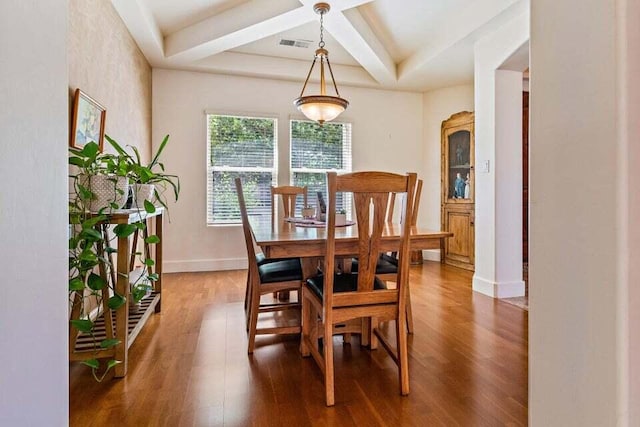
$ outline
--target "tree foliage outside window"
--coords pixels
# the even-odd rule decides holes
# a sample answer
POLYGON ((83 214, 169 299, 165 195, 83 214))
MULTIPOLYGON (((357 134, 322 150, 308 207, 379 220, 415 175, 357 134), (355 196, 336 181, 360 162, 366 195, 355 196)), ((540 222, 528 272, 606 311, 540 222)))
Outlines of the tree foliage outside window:
POLYGON ((234 182, 235 177, 241 177, 249 215, 270 215, 270 186, 275 184, 277 175, 276 161, 277 119, 219 115, 209 114, 207 118, 208 165, 207 172, 207 223, 212 224, 240 223, 240 214, 234 182))
MULTIPOLYGON (((314 203, 317 199, 317 192, 321 192, 328 204, 326 190, 326 171, 333 171, 343 173, 351 171, 351 124, 345 123, 326 123, 320 126, 314 122, 307 121, 291 120, 291 179, 292 185, 308 187, 309 203, 314 203)), ((337 209, 343 209, 350 213, 351 209, 351 203, 350 199, 339 194, 336 201, 337 209)))

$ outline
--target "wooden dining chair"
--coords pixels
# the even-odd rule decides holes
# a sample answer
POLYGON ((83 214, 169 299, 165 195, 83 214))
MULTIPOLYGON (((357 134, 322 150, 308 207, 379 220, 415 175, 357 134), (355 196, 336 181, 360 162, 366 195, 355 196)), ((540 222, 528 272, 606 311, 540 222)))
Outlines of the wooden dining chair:
POLYGON ((255 239, 249 223, 244 195, 240 178, 236 178, 235 182, 241 215, 243 230, 249 263, 247 304, 248 308, 248 354, 253 353, 255 346, 255 336, 262 334, 296 334, 301 332, 300 317, 300 301, 286 302, 261 303, 261 296, 281 291, 297 291, 301 296, 302 274, 300 262, 298 258, 259 263, 255 251, 255 239), (293 316, 281 316, 281 321, 286 323, 263 328, 257 327, 259 313, 269 313, 284 312, 297 309, 297 313, 293 312, 293 316))
MULTIPOLYGON (((282 201, 283 211, 283 218, 295 216, 295 208, 298 195, 303 195, 303 207, 306 207, 308 202, 307 190, 307 186, 278 186, 280 187, 271 186, 271 209, 272 227, 275 227, 277 217, 276 213, 277 197, 279 195, 282 201)), ((288 292, 283 292, 279 294, 281 299, 285 300, 289 298, 288 292)), ((274 293, 273 296, 278 298, 278 293, 274 293)))
POLYGON ((334 383, 333 334, 337 332, 353 333, 361 332, 361 342, 375 347, 378 339, 398 366, 400 387, 400 393, 406 396, 409 392, 409 381, 406 321, 406 293, 409 275, 409 255, 410 221, 403 220, 412 205, 416 179, 416 173, 401 175, 383 172, 360 172, 338 175, 334 172, 328 172, 327 179, 329 205, 327 216, 325 250, 323 274, 308 279, 302 289, 302 324, 301 351, 303 356, 312 355, 324 375, 326 406, 335 404, 334 383), (336 195, 339 191, 353 193, 359 240, 358 258, 360 270, 356 273, 335 274, 335 227, 336 195), (388 247, 382 236, 385 225, 385 213, 390 193, 403 192, 408 194, 402 204, 403 215, 400 240, 395 247, 388 247), (384 282, 376 276, 376 265, 380 253, 394 250, 398 252, 397 287, 388 290, 384 282), (395 320, 396 339, 394 346, 377 327, 379 321, 395 320), (318 343, 322 337, 322 349, 318 343))
MULTIPOLYGON (((378 259, 376 266, 376 274, 381 280, 392 282, 397 278, 398 262, 397 253, 392 252, 388 253, 382 253, 378 259)), ((417 182, 413 200, 413 205, 409 211, 411 214, 411 226, 415 226, 417 222, 417 218, 423 181, 420 178, 417 182)), ((408 282, 406 292, 407 302, 406 306, 407 314, 407 329, 408 333, 412 334, 414 330, 414 326, 412 310, 410 286, 408 282)), ((387 223, 393 223, 396 197, 396 193, 389 194, 389 200, 387 208, 386 219, 387 223)), ((352 260, 352 270, 357 272, 359 268, 358 259, 352 260)), ((422 256, 422 251, 410 251, 410 261, 413 261, 414 256, 414 252, 419 252, 420 259, 422 256)))
POLYGON ((283 217, 291 217, 295 215, 295 206, 298 195, 303 195, 303 207, 307 206, 307 186, 281 186, 277 187, 271 186, 271 205, 272 227, 276 222, 276 196, 280 195, 283 203, 283 217))

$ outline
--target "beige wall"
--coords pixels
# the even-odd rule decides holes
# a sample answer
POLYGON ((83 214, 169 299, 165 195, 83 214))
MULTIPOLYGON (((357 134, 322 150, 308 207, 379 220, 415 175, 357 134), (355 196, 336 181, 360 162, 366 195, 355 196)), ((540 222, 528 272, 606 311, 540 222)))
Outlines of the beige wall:
POLYGON ((109 0, 69 0, 69 30, 68 39, 69 87, 71 96, 77 87, 89 95, 106 108, 106 133, 120 143, 138 146, 144 159, 150 158, 151 136, 151 68, 109 0))
MULTIPOLYGON (((180 176, 182 189, 179 202, 170 206, 171 223, 165 225, 165 271, 189 271, 246 268, 246 251, 240 226, 226 226, 206 227, 206 129, 205 112, 267 114, 278 118, 279 183, 284 185, 289 179, 288 155, 289 151, 289 118, 302 118, 291 102, 298 95, 301 88, 300 83, 189 72, 153 69, 153 139, 156 144, 166 133, 171 135, 165 158, 167 169, 180 176)), ((423 129, 422 94, 347 87, 340 87, 341 94, 352 102, 340 120, 353 123, 353 170, 380 169, 398 172, 416 171, 422 174, 423 142, 423 129)))
MULTIPOLYGON (((123 145, 132 145, 138 148, 144 162, 151 158, 151 68, 109 0, 69 0, 68 64, 70 105, 76 88, 80 89, 106 108, 105 133, 123 145)), ((110 152, 114 151, 105 140, 104 151, 110 152)), ((94 308, 93 303, 84 307, 88 311, 94 308)))
MULTIPOLYGON (((441 228, 440 208, 441 200, 440 194, 441 184, 441 123, 453 114, 462 111, 474 111, 474 88, 473 84, 443 88, 426 92, 423 96, 424 146, 423 169, 422 177, 424 181, 418 221, 430 229, 436 230, 441 228)), ((425 258, 439 260, 439 250, 434 251, 425 251, 425 258)))

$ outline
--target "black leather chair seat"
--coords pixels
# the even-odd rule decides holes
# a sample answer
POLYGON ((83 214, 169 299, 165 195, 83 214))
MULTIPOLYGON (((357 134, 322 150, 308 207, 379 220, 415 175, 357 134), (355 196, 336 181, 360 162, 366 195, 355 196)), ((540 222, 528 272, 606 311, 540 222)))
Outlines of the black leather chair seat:
POLYGON ((256 259, 258 266, 269 262, 273 260, 274 262, 274 259, 266 258, 263 253, 257 253, 256 255, 256 259))
POLYGON ((398 264, 398 260, 396 257, 386 254, 388 253, 384 253, 380 255, 380 260, 386 261, 396 266, 397 268, 398 264))
MULTIPOLYGON (((358 275, 353 273, 346 273, 344 274, 334 274, 334 282, 333 291, 334 293, 347 292, 352 292, 357 290, 357 281, 358 275)), ((307 287, 311 290, 321 299, 323 298, 324 284, 324 275, 319 275, 307 280, 306 283, 307 287)), ((383 281, 376 277, 374 283, 374 290, 379 290, 386 289, 383 281)))
POLYGON ((302 271, 299 258, 294 258, 290 259, 285 259, 264 263, 258 266, 258 269, 261 283, 269 283, 291 281, 297 280, 302 281, 302 271))
MULTIPOLYGON (((397 273, 398 269, 398 260, 391 256, 386 254, 382 254, 378 259, 376 266, 376 274, 390 274, 397 273)), ((359 267, 357 257, 352 259, 351 272, 357 272, 359 267)))
POLYGON ((257 253, 256 255, 256 259, 258 266, 265 264, 282 261, 285 260, 299 260, 299 258, 268 258, 262 253, 257 253))

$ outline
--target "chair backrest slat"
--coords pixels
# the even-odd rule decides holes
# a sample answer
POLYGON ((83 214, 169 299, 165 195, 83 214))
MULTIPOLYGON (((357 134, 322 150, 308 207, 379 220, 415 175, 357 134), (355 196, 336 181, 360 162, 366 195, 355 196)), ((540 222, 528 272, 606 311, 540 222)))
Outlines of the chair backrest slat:
POLYGON ((257 271, 257 265, 255 249, 255 239, 249 223, 248 215, 241 180, 238 176, 235 180, 236 189, 240 210, 245 241, 247 251, 249 268, 250 272, 254 274, 254 278, 257 271))
POLYGON ((418 178, 417 182, 414 196, 412 210, 411 208, 412 216, 411 225, 414 226, 417 224, 417 220, 420 202, 422 190, 423 180, 418 178))
POLYGON ((363 291, 368 290, 373 290, 373 284, 377 260, 379 256, 380 241, 382 234, 387 204, 389 193, 382 193, 361 192, 353 194, 356 215, 356 219, 358 226, 359 246, 358 261, 359 259, 358 278, 358 289, 363 291))

